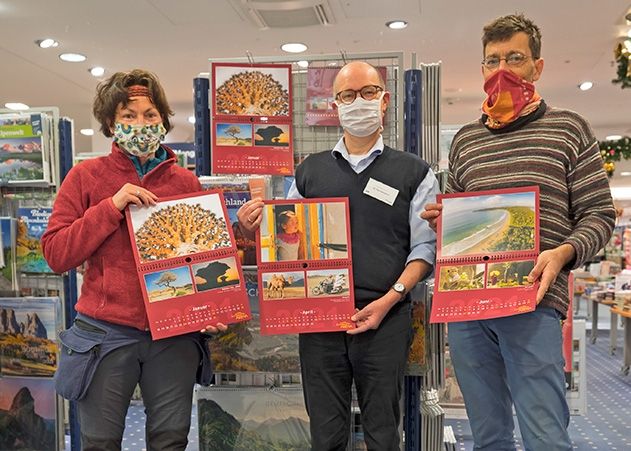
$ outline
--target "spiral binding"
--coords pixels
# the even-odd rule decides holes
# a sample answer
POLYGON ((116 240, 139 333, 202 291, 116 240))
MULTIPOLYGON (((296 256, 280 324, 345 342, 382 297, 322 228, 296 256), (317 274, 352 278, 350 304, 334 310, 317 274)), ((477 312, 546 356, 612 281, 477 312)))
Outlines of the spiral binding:
POLYGON ((498 254, 455 257, 442 257, 437 260, 437 264, 446 265, 477 262, 482 263, 492 261, 497 261, 501 260, 504 261, 523 260, 536 259, 539 254, 535 251, 517 251, 519 252, 498 253, 498 254))
POLYGON ((313 269, 326 269, 347 268, 352 272, 352 260, 348 259, 344 259, 340 260, 311 260, 303 261, 281 262, 273 262, 259 263, 259 270, 266 272, 293 271, 299 271, 313 269))

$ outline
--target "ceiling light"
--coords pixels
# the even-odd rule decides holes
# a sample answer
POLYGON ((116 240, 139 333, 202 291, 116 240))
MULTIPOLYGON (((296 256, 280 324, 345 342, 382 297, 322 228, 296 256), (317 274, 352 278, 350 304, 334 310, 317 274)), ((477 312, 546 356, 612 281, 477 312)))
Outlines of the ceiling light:
POLYGON ((86 60, 87 58, 86 56, 81 54, 75 53, 63 53, 59 55, 60 59, 66 62, 82 62, 86 60))
POLYGON ((306 60, 300 60, 302 61, 297 61, 297 65, 302 68, 307 68, 309 66, 309 62, 306 60))
POLYGON ((291 53, 300 53, 306 51, 308 47, 305 44, 301 43, 286 43, 281 45, 281 49, 286 52, 291 53))
POLYGON ((408 26, 408 22, 401 20, 395 20, 387 22, 386 23, 385 25, 391 29, 403 29, 407 27, 408 26))
POLYGON ((91 68, 90 67, 89 72, 95 77, 100 77, 105 74, 105 70, 104 68, 99 66, 96 66, 91 68))
POLYGON ((39 47, 44 49, 53 47, 57 47, 59 44, 58 42, 51 38, 46 38, 44 39, 40 39, 35 41, 35 42, 39 47))
POLYGON ((619 175, 622 176, 631 176, 631 172, 623 171, 624 172, 620 172, 619 175))
POLYGON ((609 135, 608 137, 607 135, 605 139, 608 141, 614 141, 622 139, 622 136, 620 135, 609 135))
POLYGON ((580 90, 585 91, 586 91, 592 88, 593 87, 593 83, 590 81, 585 81, 581 83, 578 86, 580 90))
POLYGON ((8 102, 10 103, 5 103, 5 107, 12 110, 28 110, 29 106, 23 103, 13 102, 8 102))
POLYGON ((192 124, 195 124, 196 120, 194 116, 189 116, 188 118, 188 122, 192 124))
POLYGON ((82 135, 89 136, 93 136, 94 134, 94 130, 90 128, 86 129, 81 129, 80 132, 82 135))

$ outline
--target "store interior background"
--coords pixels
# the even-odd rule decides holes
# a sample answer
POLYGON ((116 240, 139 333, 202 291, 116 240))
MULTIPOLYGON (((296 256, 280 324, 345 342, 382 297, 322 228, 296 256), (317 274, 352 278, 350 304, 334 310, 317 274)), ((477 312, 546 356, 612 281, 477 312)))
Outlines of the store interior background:
MULTIPOLYGON (((417 0, 195 0, 0 0, 0 58, 2 69, 0 88, 0 107, 8 102, 20 102, 32 106, 59 106, 62 115, 73 119, 75 128, 74 144, 77 152, 108 152, 109 141, 100 135, 91 113, 91 104, 97 82, 115 72, 139 67, 154 71, 162 81, 175 114, 173 121, 175 127, 167 139, 172 142, 193 141, 194 129, 188 118, 193 115, 193 78, 209 71, 208 58, 232 58, 289 56, 279 48, 285 42, 302 42, 309 47, 301 56, 350 54, 401 51, 407 57, 406 68, 410 68, 409 56, 414 52, 418 62, 442 62, 442 124, 454 125, 463 124, 477 117, 484 97, 480 64, 482 53, 480 38, 482 26, 494 17, 522 11, 540 26, 543 35, 542 56, 545 62, 543 76, 536 86, 548 104, 577 111, 589 120, 599 141, 611 135, 631 135, 631 89, 624 90, 610 82, 616 75, 613 48, 627 37, 631 27, 624 17, 631 9, 629 0, 569 0, 493 1, 417 0), (58 56, 65 51, 87 55, 86 62, 70 63, 61 61, 58 56), (409 25, 403 30, 390 30, 384 23, 396 19, 407 21, 409 25), (34 41, 51 37, 60 43, 57 47, 42 49, 34 41), (106 68, 103 77, 95 78, 88 70, 96 65, 106 68), (584 80, 593 82, 592 90, 581 91, 578 87, 584 80), (92 137, 80 135, 79 130, 88 128, 96 130, 92 137)), ((616 193, 620 207, 631 207, 631 176, 620 175, 631 171, 631 161, 622 161, 617 164, 611 187, 628 187, 629 192, 616 193)))

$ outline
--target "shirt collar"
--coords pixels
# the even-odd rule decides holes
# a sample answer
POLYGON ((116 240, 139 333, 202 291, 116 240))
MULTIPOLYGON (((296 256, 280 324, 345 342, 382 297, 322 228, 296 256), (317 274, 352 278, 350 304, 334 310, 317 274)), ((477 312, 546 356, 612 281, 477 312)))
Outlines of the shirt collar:
MULTIPOLYGON (((331 153, 334 158, 342 157, 346 160, 350 162, 349 152, 346 147, 343 136, 337 143, 334 147, 331 153)), ((371 156, 374 154, 375 156, 380 155, 382 152, 383 154, 384 144, 382 135, 379 135, 378 139, 368 152, 364 156, 362 160, 371 156)))

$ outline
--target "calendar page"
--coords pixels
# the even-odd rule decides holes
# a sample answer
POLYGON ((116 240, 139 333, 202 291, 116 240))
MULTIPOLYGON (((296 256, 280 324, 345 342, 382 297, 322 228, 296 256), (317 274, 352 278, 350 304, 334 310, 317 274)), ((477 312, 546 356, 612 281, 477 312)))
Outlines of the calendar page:
POLYGON ((207 191, 180 196, 161 198, 155 206, 140 208, 132 204, 126 211, 128 228, 153 339, 158 339, 201 330, 205 326, 220 322, 227 324, 248 320, 251 316, 244 280, 233 233, 228 221, 223 196, 220 191, 207 191))
POLYGON ((350 319, 355 310, 354 301, 348 198, 319 198, 310 199, 275 201, 265 201, 262 222, 257 235, 257 259, 259 263, 259 303, 261 330, 262 335, 339 331, 354 328, 354 323, 350 319))
POLYGON ((539 252, 539 189, 535 186, 511 189, 438 195, 436 200, 444 206, 437 225, 437 258, 435 270, 436 276, 430 321, 434 323, 462 321, 495 318, 533 311, 536 307, 536 295, 539 283, 530 283, 527 278, 534 265, 539 252))
POLYGON ((292 175, 294 171, 292 129, 291 64, 250 64, 212 63, 211 68, 211 81, 212 103, 211 112, 212 154, 212 164, 213 174, 253 174, 292 175))

